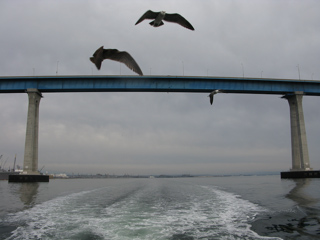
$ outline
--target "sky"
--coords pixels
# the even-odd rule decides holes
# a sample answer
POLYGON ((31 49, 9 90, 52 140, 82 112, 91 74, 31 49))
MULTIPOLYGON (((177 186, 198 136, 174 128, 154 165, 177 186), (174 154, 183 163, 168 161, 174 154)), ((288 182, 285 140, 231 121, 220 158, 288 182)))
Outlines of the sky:
MULTIPOLYGON (((100 72, 89 60, 95 50, 102 46, 129 52, 139 65, 145 75, 251 77, 320 80, 320 1, 316 0, 201 0, 123 0, 119 1, 77 0, 62 1, 36 0, 0 0, 0 76, 110 75, 137 75, 124 65, 114 61, 104 60, 100 72), (193 26, 195 31, 184 28, 177 24, 165 22, 163 26, 156 28, 149 25, 149 19, 137 25, 134 24, 148 10, 182 14, 193 26)), ((40 103, 39 144, 39 168, 50 173, 65 173, 153 175, 162 174, 243 174, 288 171, 291 167, 291 145, 289 107, 288 102, 279 95, 217 94, 211 107, 206 93, 112 93, 101 93, 44 93, 40 103)), ((0 94, 0 152, 3 156, 0 162, 5 168, 12 167, 15 154, 19 165, 23 165, 28 99, 27 94, 0 94)), ((303 104, 311 168, 320 170, 320 158, 319 97, 304 95, 303 104)))

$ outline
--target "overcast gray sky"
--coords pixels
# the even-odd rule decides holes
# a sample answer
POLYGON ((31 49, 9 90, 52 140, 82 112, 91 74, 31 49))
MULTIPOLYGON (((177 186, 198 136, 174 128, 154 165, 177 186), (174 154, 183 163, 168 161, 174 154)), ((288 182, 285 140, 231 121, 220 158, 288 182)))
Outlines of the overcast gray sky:
MULTIPOLYGON (((128 51, 137 62, 145 75, 234 76, 298 79, 300 74, 301 79, 320 80, 320 1, 316 0, 246 0, 240 1, 210 0, 132 0, 110 1, 83 0, 55 1, 17 1, 1 0, 0 5, 0 76, 65 75, 137 75, 124 65, 117 62, 105 60, 99 72, 88 59, 99 46, 128 51), (179 12, 194 26, 194 32, 175 24, 166 22, 159 28, 150 27, 148 19, 135 26, 140 16, 149 9, 155 11, 179 12)), ((46 93, 40 104, 39 155, 39 167, 49 172, 121 174, 226 174, 271 171, 279 172, 291 169, 291 152, 289 110, 288 102, 277 95, 217 94, 212 107, 209 102, 208 94, 182 93, 46 93)), ((12 166, 15 153, 19 164, 23 164, 28 99, 26 94, 0 94, 0 152, 7 161, 6 167, 12 166)), ((304 96, 303 103, 311 167, 320 169, 319 97, 304 96)))

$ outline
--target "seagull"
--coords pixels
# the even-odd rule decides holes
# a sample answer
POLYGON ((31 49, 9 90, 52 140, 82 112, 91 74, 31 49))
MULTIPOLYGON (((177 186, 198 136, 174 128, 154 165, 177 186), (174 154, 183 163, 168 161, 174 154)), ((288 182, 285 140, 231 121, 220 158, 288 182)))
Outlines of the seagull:
POLYGON ((174 23, 176 23, 182 26, 191 30, 194 30, 193 26, 183 17, 179 14, 175 13, 170 14, 165 12, 165 11, 158 12, 154 12, 150 10, 146 11, 136 23, 135 25, 139 24, 141 22, 146 19, 154 19, 153 21, 149 23, 151 26, 156 27, 162 26, 164 24, 162 20, 174 23))
POLYGON ((213 91, 207 96, 210 97, 210 103, 212 106, 213 102, 214 95, 220 92, 223 92, 220 90, 215 90, 213 91))
POLYGON ((96 66, 98 70, 100 70, 102 62, 104 59, 108 59, 116 61, 123 63, 129 68, 138 74, 142 76, 143 74, 140 68, 136 62, 129 53, 124 51, 120 51, 116 49, 103 49, 103 46, 102 46, 96 50, 93 55, 93 57, 90 57, 91 62, 93 62, 96 66))

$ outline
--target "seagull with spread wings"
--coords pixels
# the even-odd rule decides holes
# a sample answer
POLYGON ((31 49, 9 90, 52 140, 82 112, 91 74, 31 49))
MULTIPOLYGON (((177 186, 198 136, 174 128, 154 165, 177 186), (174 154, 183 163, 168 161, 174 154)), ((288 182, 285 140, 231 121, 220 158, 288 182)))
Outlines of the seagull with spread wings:
POLYGON ((100 70, 102 62, 104 59, 108 59, 116 61, 123 63, 129 68, 133 71, 142 76, 143 74, 139 66, 129 53, 124 51, 120 51, 116 49, 103 49, 103 46, 102 46, 94 52, 93 57, 90 57, 91 62, 93 62, 96 66, 98 70, 100 70))
POLYGON ((141 22, 146 19, 154 19, 153 21, 149 23, 151 26, 156 27, 162 26, 164 24, 162 20, 169 22, 176 23, 188 29, 193 30, 194 30, 193 26, 183 17, 180 14, 176 13, 171 13, 171 14, 164 12, 166 11, 155 12, 148 10, 147 12, 143 14, 139 20, 137 21, 135 25, 139 24, 141 22))
POLYGON ((213 103, 214 95, 223 91, 219 90, 215 90, 211 92, 208 96, 210 99, 210 103, 212 106, 213 103))

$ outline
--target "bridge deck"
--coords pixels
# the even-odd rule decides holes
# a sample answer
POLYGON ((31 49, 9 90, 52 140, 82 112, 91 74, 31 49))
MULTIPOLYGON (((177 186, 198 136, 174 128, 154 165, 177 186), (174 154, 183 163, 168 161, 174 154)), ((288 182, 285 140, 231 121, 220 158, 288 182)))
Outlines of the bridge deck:
POLYGON ((249 78, 221 77, 204 77, 182 76, 24 76, 17 76, 13 77, 0 77, 0 93, 22 93, 31 88, 35 88, 42 92, 199 92, 210 92, 215 89, 220 89, 230 93, 268 94, 287 94, 297 91, 301 91, 308 95, 320 96, 320 81, 303 80, 283 79, 249 78))

